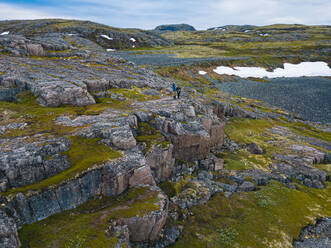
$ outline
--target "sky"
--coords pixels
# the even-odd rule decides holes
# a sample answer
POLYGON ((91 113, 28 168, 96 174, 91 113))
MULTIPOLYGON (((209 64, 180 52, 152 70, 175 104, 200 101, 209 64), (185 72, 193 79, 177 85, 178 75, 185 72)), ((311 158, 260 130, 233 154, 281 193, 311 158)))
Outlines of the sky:
POLYGON ((204 29, 231 24, 240 25, 246 24, 257 25, 265 25, 279 23, 291 24, 295 23, 311 25, 320 24, 331 25, 331 0, 107 0, 15 0, 0 0, 0 20, 26 19, 57 18, 88 20, 116 27, 131 28, 153 29, 158 25, 164 24, 185 23, 192 25, 198 29, 204 29))

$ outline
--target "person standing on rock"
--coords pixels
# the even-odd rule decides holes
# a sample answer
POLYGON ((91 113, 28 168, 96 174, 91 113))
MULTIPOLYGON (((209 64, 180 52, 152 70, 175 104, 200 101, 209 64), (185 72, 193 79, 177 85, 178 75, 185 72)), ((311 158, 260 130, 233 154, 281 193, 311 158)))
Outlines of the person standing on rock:
POLYGON ((172 86, 173 94, 173 98, 176 99, 176 93, 177 87, 175 83, 173 83, 172 86))
POLYGON ((179 87, 176 88, 177 95, 177 99, 181 98, 180 97, 181 92, 181 88, 179 87))

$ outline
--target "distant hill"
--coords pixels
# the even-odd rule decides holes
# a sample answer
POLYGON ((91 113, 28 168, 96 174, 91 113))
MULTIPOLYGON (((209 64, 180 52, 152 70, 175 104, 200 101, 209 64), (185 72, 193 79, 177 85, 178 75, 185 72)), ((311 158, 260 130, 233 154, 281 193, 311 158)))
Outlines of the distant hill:
POLYGON ((128 29, 116 28, 101 24, 89 21, 54 19, 41 19, 37 20, 22 20, 0 21, 0 33, 5 32, 9 32, 12 34, 20 34, 28 38, 38 37, 47 35, 48 36, 57 33, 75 35, 77 35, 81 37, 95 42, 105 48, 111 48, 118 49, 138 47, 145 47, 164 46, 171 45, 171 43, 154 32, 137 29, 128 29))
POLYGON ((256 28, 256 26, 250 25, 227 25, 223 26, 210 28, 207 30, 215 31, 213 30, 228 31, 244 31, 256 28))
POLYGON ((186 24, 171 24, 167 25, 163 25, 157 26, 154 30, 154 31, 163 32, 167 32, 184 31, 196 31, 196 30, 193 26, 186 24))

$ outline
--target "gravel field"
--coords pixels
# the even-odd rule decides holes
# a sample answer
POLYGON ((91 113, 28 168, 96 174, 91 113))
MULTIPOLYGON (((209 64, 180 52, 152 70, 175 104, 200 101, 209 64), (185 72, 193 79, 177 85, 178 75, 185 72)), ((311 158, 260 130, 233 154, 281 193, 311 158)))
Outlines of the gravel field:
POLYGON ((136 52, 122 51, 115 51, 117 52, 112 52, 112 55, 116 56, 121 57, 128 60, 133 62, 137 65, 143 65, 166 66, 186 64, 191 64, 195 63, 213 61, 227 60, 231 60, 248 59, 245 57, 220 57, 198 58, 178 58, 171 54, 136 54, 136 52))
POLYGON ((264 101, 270 104, 284 109, 291 112, 295 113, 308 120, 316 122, 329 123, 331 122, 331 80, 326 78, 316 77, 302 77, 298 78, 281 78, 271 79, 270 82, 257 82, 241 79, 237 82, 228 82, 216 84, 217 88, 232 95, 256 99, 264 101))
MULTIPOLYGON (((297 78, 281 78, 267 79, 271 82, 257 82, 238 78, 240 81, 234 82, 215 83, 218 89, 231 95, 257 99, 268 103, 299 115, 305 119, 316 122, 331 123, 331 80, 326 78, 318 77, 301 77, 297 78)), ((137 52, 123 51, 116 51, 113 55, 129 60, 138 65, 167 66, 185 64, 192 64, 202 62, 235 59, 246 59, 243 57, 232 58, 224 57, 200 58, 177 58, 170 54, 134 54, 137 52)))

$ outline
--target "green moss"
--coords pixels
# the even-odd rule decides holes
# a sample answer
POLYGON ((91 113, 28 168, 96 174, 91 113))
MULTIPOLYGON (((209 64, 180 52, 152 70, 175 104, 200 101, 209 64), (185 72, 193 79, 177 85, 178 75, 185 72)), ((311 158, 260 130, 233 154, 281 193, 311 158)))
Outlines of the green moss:
POLYGON ((160 131, 154 128, 150 125, 146 123, 140 122, 138 124, 138 130, 137 134, 136 139, 138 142, 144 142, 146 145, 146 147, 143 152, 146 153, 155 145, 165 142, 164 139, 165 138, 161 135, 160 131))
POLYGON ((256 120, 245 118, 246 119, 235 118, 231 120, 231 121, 227 126, 226 124, 226 129, 225 131, 227 135, 228 135, 230 139, 238 143, 251 144, 249 143, 254 142, 258 144, 263 146, 261 139, 262 139, 261 134, 268 129, 269 129, 274 125, 268 120, 256 120))
POLYGON ((170 198, 176 196, 177 192, 176 193, 176 188, 174 187, 174 183, 167 181, 163 182, 162 182, 158 185, 166 195, 170 198))
POLYGON ((70 162, 71 166, 70 168, 54 176, 35 184, 26 186, 19 188, 14 188, 2 194, 7 195, 20 192, 33 191, 38 191, 53 185, 57 185, 67 180, 71 179, 82 172, 95 165, 99 165, 111 159, 117 158, 121 156, 121 153, 99 142, 100 140, 99 138, 91 139, 85 138, 78 136, 71 136, 70 140, 72 144, 69 150, 62 154, 67 156, 70 162))
POLYGON ((221 193, 217 194, 206 204, 192 208, 193 215, 184 223, 184 232, 174 247, 224 247, 224 242, 219 238, 220 234, 219 230, 233 229, 239 235, 228 235, 233 242, 229 247, 252 247, 256 248, 287 247, 292 247, 292 239, 297 238, 302 228, 315 219, 324 216, 330 216, 331 212, 331 202, 329 201, 331 194, 331 185, 327 182, 327 188, 323 190, 308 188, 301 185, 297 185, 298 189, 289 189, 276 181, 272 181, 269 185, 262 187, 259 191, 235 194, 228 198, 224 197, 221 193))
POLYGON ((114 247, 117 242, 117 235, 112 236, 105 234, 108 227, 109 220, 115 218, 138 216, 142 216, 152 211, 158 210, 159 206, 156 204, 158 200, 158 192, 149 190, 148 188, 143 187, 141 188, 134 188, 121 196, 114 198, 110 198, 104 197, 100 199, 88 201, 79 207, 75 209, 57 214, 39 222, 23 226, 23 228, 19 231, 19 235, 23 248, 46 248, 57 247, 61 248, 74 247, 88 247, 92 248, 109 247, 114 247))
POLYGON ((24 92, 19 95, 19 99, 17 103, 5 102, 0 102, 0 110, 3 111, 11 112, 9 118, 13 122, 17 122, 24 121, 28 123, 28 125, 25 129, 10 130, 1 136, 0 137, 6 138, 9 137, 26 136, 33 135, 41 133, 47 133, 55 135, 60 135, 69 134, 78 128, 69 127, 65 127, 60 125, 55 125, 54 120, 59 116, 64 115, 75 116, 80 114, 85 111, 83 107, 64 106, 57 108, 49 108, 41 106, 36 100, 36 99, 32 94, 28 92, 24 92))
POLYGON ((236 230, 231 227, 227 227, 229 228, 223 228, 225 229, 218 230, 219 241, 227 247, 232 246, 235 241, 235 240, 239 234, 238 233, 236 230))

